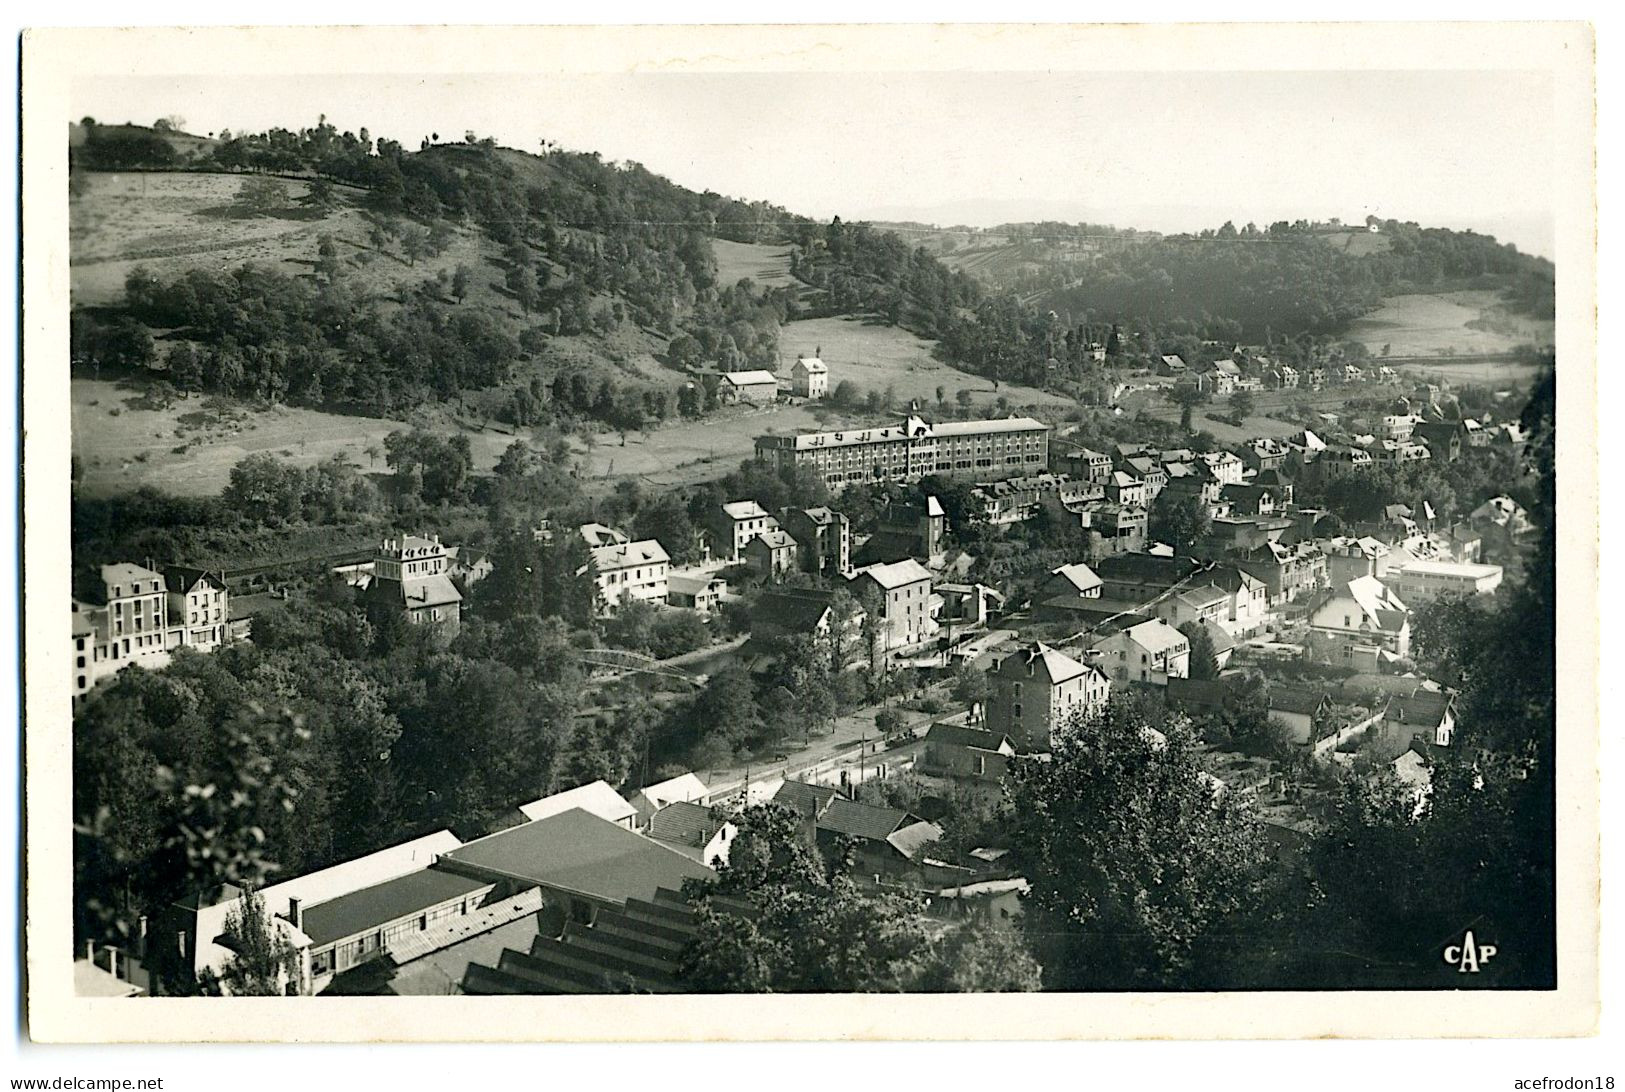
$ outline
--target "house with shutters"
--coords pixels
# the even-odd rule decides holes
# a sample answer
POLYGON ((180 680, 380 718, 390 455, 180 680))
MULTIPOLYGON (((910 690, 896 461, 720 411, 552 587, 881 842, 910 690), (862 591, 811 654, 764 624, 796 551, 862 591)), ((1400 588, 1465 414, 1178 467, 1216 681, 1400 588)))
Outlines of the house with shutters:
POLYGON ((800 544, 799 564, 804 571, 834 575, 847 573, 851 565, 851 537, 850 522, 846 516, 824 505, 808 508, 783 508, 778 514, 779 526, 800 544))
POLYGON ((185 647, 207 654, 241 635, 240 627, 233 628, 230 600, 223 574, 184 566, 169 566, 162 571, 130 563, 117 563, 100 568, 100 602, 72 601, 72 696, 78 701, 101 680, 131 665, 155 669, 168 665, 174 650, 185 647))
POLYGON ((934 637, 937 631, 936 615, 940 607, 940 600, 933 600, 932 573, 916 560, 909 558, 900 561, 870 565, 855 572, 848 584, 861 603, 867 594, 875 595, 883 622, 880 628, 881 651, 888 653, 915 648, 934 637))
POLYGON ((1389 588, 1373 576, 1362 576, 1333 586, 1330 596, 1310 615, 1309 650, 1321 661, 1374 672, 1382 664, 1410 656, 1409 609, 1389 588))
POLYGON ((720 560, 735 564, 742 560, 744 547, 754 538, 768 531, 778 529, 779 521, 754 500, 741 500, 719 504, 705 515, 704 528, 709 536, 713 555, 720 560))
POLYGON ((658 540, 648 539, 638 541, 594 547, 590 552, 602 611, 610 614, 630 602, 641 602, 663 606, 669 595, 670 556, 658 540))
POLYGON ((791 371, 793 393, 799 397, 809 399, 819 399, 825 397, 828 392, 829 371, 827 365, 818 357, 798 357, 791 371))
POLYGON ((782 529, 774 529, 758 535, 747 544, 743 552, 745 563, 768 582, 775 583, 782 581, 787 574, 798 570, 799 545, 795 539, 782 529))
POLYGON ((401 614, 413 625, 433 624, 449 636, 455 635, 460 624, 462 595, 449 576, 450 553, 437 536, 407 536, 383 541, 374 558, 372 575, 361 592, 361 600, 369 615, 401 614))

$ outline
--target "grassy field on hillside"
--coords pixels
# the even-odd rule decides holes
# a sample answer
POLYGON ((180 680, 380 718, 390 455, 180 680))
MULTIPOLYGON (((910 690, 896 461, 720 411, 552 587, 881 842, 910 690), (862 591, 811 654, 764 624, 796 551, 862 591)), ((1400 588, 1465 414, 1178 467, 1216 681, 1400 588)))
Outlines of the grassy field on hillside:
POLYGON ((789 261, 790 247, 785 245, 748 244, 715 238, 712 242, 718 268, 718 284, 731 287, 741 279, 749 278, 760 288, 796 286, 801 283, 790 274, 789 261))
MULTIPOLYGON (((232 410, 230 401, 195 397, 178 400, 166 408, 144 408, 141 388, 107 380, 75 379, 72 383, 72 444, 84 467, 84 492, 102 496, 146 485, 179 495, 213 495, 227 485, 231 468, 247 454, 270 451, 300 465, 311 465, 341 453, 362 469, 383 469, 382 440, 391 432, 409 426, 403 421, 336 414, 284 406, 258 411, 232 410), (225 413, 205 407, 227 406, 225 413), (367 451, 376 446, 376 460, 367 451)), ((489 470, 515 437, 510 433, 460 428, 441 419, 435 427, 468 433, 477 470, 489 470)))
POLYGON ((903 329, 857 319, 833 317, 790 322, 780 333, 781 356, 788 366, 798 355, 811 355, 821 347, 823 360, 830 368, 830 387, 849 379, 866 391, 893 388, 899 401, 917 399, 924 405, 935 404, 937 386, 942 386, 950 403, 961 388, 973 391, 976 406, 991 406, 995 398, 1004 394, 1013 405, 1045 404, 1070 405, 1071 399, 1026 386, 1002 385, 996 393, 991 380, 955 369, 931 357, 934 343, 919 338, 903 329))
POLYGON ((1386 345, 1394 356, 1444 355, 1449 352, 1477 355, 1507 351, 1520 344, 1549 344, 1553 339, 1554 323, 1510 312, 1494 291, 1466 291, 1441 294, 1414 294, 1387 298, 1382 308, 1351 323, 1347 337, 1362 342, 1375 354, 1380 354, 1386 345))
POLYGON ((243 216, 233 206, 243 177, 219 174, 138 172, 125 174, 85 173, 82 194, 70 200, 71 295, 75 306, 105 305, 120 300, 128 273, 139 264, 165 280, 195 268, 226 270, 251 261, 287 274, 310 273, 316 261, 319 237, 332 235, 355 285, 389 296, 402 281, 423 281, 463 263, 476 272, 468 303, 511 310, 517 321, 519 308, 496 289, 498 274, 484 263, 495 251, 473 231, 458 228, 445 252, 410 264, 394 245, 379 251, 370 241, 371 215, 349 203, 357 194, 340 186, 342 205, 324 215, 305 210, 297 203, 309 189, 303 181, 277 179, 286 191, 286 206, 269 215, 243 216))

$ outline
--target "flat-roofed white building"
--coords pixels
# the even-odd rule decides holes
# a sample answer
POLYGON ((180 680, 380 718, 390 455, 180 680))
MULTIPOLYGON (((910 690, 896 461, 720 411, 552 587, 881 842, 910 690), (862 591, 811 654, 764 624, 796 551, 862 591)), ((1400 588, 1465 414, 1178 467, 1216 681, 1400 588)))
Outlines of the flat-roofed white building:
POLYGON ((1438 560, 1416 560, 1388 573, 1387 582, 1404 601, 1411 604, 1432 602, 1444 597, 1464 597, 1494 593, 1503 582, 1502 566, 1438 560))

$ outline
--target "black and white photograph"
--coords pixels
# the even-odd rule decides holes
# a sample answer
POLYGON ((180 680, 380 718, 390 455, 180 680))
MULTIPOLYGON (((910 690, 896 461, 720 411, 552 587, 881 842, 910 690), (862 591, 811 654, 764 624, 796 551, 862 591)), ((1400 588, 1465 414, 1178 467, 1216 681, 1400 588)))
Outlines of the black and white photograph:
POLYGON ((482 1024, 480 1037, 584 1037, 621 1002, 687 1021, 673 1038, 776 1037, 783 1024, 708 1023, 711 1003, 778 1022, 817 995, 823 1013, 959 1013, 936 1030, 878 1024, 880 1037, 983 1037, 1030 1003, 1043 1036, 1150 1035, 1123 1001, 1154 994, 1225 1036, 1408 1035, 1492 1034, 1584 1034, 1596 1019, 1598 750, 1592 39, 1584 24, 1388 27, 1015 28, 999 41, 962 27, 45 32, 24 42, 25 298, 28 951, 35 1026, 61 1038, 275 1038, 282 1008, 306 1038, 445 1038, 468 1011, 574 1013, 577 1024, 482 1024))

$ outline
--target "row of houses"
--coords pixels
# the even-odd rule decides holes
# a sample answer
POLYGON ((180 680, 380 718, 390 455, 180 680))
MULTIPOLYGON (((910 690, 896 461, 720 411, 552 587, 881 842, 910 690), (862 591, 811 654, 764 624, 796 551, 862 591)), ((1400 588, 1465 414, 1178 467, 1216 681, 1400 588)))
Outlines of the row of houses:
POLYGON ((233 625, 230 598, 223 573, 182 566, 166 566, 160 571, 150 565, 123 562, 100 567, 98 601, 75 599, 72 603, 72 694, 75 701, 87 694, 97 683, 132 665, 154 669, 167 665, 176 649, 186 648, 207 654, 243 634, 233 625))

